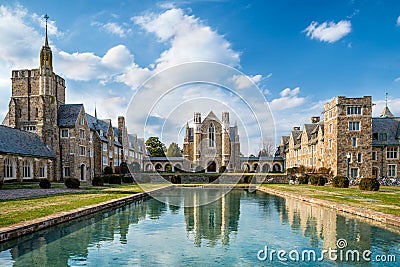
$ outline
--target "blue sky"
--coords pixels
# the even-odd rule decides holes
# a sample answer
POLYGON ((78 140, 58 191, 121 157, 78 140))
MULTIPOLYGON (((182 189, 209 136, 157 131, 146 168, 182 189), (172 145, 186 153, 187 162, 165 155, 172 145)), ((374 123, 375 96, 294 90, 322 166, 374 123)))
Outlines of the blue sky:
MULTIPOLYGON (((87 111, 92 114, 96 101, 99 116, 115 120, 117 116, 125 114, 130 100, 138 86, 153 74, 174 65, 195 60, 215 61, 236 68, 250 78, 259 87, 270 105, 275 121, 277 136, 288 133, 292 126, 308 122, 310 116, 320 115, 324 103, 339 94, 351 97, 371 95, 375 104, 374 114, 378 115, 383 108, 385 92, 389 92, 389 106, 395 115, 400 115, 400 1, 310 1, 138 1, 73 1, 0 1, 0 14, 0 115, 5 116, 11 91, 10 76, 12 69, 38 67, 38 54, 43 43, 43 14, 49 13, 49 37, 53 52, 55 72, 63 76, 67 83, 67 102, 72 103, 84 103, 87 111)), ((179 125, 192 118, 192 114, 180 114, 179 125)), ((257 149, 255 144, 249 152, 257 149)))

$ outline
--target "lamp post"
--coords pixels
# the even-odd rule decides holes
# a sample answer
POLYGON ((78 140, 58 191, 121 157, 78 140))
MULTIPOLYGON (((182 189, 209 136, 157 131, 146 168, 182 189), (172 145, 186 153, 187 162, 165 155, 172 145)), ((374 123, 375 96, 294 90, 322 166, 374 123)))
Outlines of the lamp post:
POLYGON ((351 156, 350 153, 347 153, 346 158, 347 156, 347 165, 346 176, 349 180, 349 165, 351 156))

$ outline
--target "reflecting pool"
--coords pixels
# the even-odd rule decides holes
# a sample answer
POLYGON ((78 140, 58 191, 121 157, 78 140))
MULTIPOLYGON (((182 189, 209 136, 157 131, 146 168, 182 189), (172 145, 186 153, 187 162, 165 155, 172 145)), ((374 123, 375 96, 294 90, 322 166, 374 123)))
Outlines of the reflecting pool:
POLYGON ((386 229, 372 225, 363 221, 338 214, 331 210, 292 199, 287 199, 260 192, 251 192, 244 190, 233 190, 225 195, 218 189, 181 188, 162 192, 158 197, 136 202, 119 209, 98 214, 54 227, 20 239, 0 244, 0 266, 222 266, 345 266, 397 266, 400 261, 400 229, 393 227, 386 229), (208 205, 197 206, 196 203, 204 203, 218 195, 222 196, 208 205))

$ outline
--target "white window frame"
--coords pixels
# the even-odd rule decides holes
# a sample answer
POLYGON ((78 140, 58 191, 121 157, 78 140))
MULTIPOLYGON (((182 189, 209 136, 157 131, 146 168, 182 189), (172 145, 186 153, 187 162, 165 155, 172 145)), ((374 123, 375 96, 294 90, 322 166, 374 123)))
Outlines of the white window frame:
POLYGON ((85 139, 85 130, 83 129, 79 129, 79 138, 81 139, 85 139))
POLYGON ((106 152, 108 148, 108 147, 107 143, 103 143, 102 145, 102 147, 103 145, 102 150, 106 152))
POLYGON ((39 178, 47 178, 47 164, 44 162, 40 162, 39 165, 39 178))
POLYGON ((387 147, 386 152, 386 158, 389 159, 398 159, 398 147, 387 147))
POLYGON ((32 176, 33 172, 32 174, 33 169, 32 166, 32 161, 31 161, 27 159, 26 158, 23 162, 23 179, 28 179, 33 178, 32 176))
POLYGON ((355 178, 359 177, 359 168, 351 168, 350 171, 350 176, 351 178, 355 178), (355 170, 357 174, 356 175, 355 177, 353 174, 353 173, 355 170))
POLYGON ((63 166, 63 173, 64 177, 68 178, 69 176, 70 178, 70 167, 69 166, 65 166, 64 168, 63 166))
POLYGON ((360 131, 361 129, 361 122, 359 121, 352 121, 348 122, 348 130, 351 131, 360 131))
POLYGON ((4 161, 4 178, 5 180, 10 179, 15 179, 16 177, 16 164, 14 159, 10 158, 7 157, 4 161))
POLYGON ((79 155, 82 156, 86 156, 86 147, 85 146, 81 146, 80 144, 79 149, 79 155))
POLYGON ((358 163, 362 163, 362 153, 358 153, 357 156, 357 161, 358 163))
POLYGON ((376 161, 377 159, 377 152, 375 151, 373 151, 371 156, 371 160, 376 161))
POLYGON ((357 137, 352 137, 352 147, 357 147, 357 137))
POLYGON ((348 115, 362 115, 362 107, 360 106, 349 106, 348 108, 347 106, 346 113, 348 115))
POLYGON ((387 176, 390 177, 396 177, 397 175, 397 165, 395 164, 388 164, 387 167, 387 176))

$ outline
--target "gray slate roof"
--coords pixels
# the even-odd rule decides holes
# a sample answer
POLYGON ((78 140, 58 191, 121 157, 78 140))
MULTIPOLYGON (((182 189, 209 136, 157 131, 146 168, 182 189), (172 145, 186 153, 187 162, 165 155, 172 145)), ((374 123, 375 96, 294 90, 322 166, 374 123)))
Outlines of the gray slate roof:
POLYGON ((83 106, 83 104, 64 104, 66 105, 61 105, 58 110, 58 126, 61 127, 74 127, 78 118, 78 116, 83 106))
POLYGON ((20 155, 44 158, 54 158, 55 154, 53 150, 43 143, 36 134, 31 133, 12 128, 6 126, 0 125, 0 153, 10 154, 15 155, 20 155))
POLYGON ((375 145, 399 145, 400 133, 400 118, 390 118, 386 117, 388 118, 373 118, 372 121, 372 134, 373 132, 372 140, 372 144, 375 145), (379 133, 387 133, 387 139, 388 140, 384 141, 379 140, 379 133))

